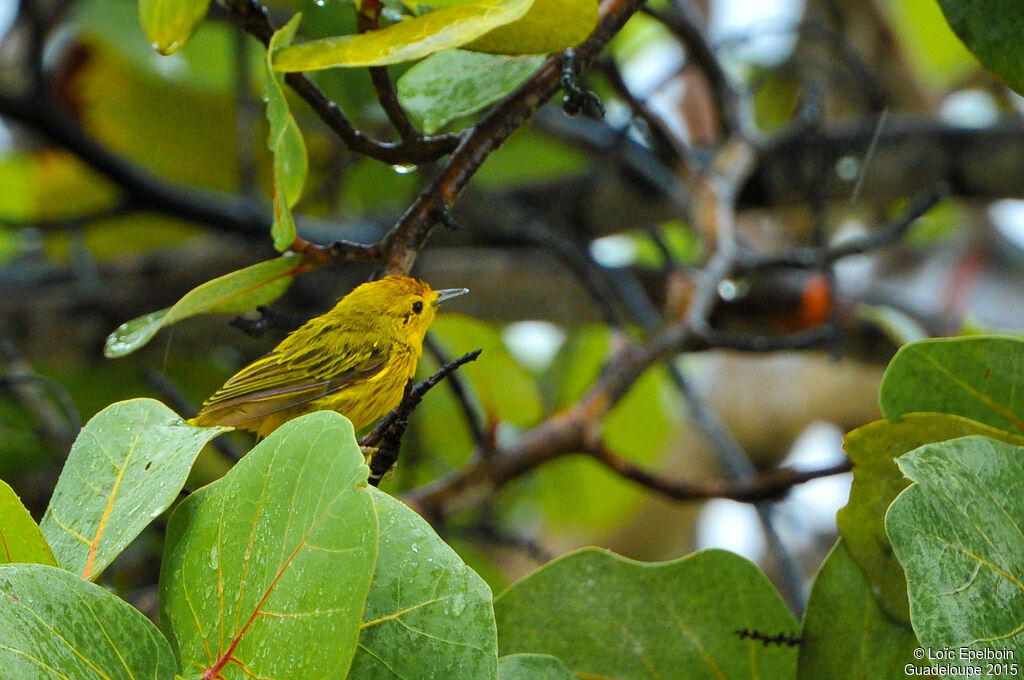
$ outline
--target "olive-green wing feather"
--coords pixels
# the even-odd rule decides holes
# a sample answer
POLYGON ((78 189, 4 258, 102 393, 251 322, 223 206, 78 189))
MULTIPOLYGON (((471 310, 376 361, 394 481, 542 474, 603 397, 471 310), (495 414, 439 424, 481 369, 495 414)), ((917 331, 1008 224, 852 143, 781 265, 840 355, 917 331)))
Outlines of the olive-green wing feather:
POLYGON ((281 411, 301 405, 336 392, 357 382, 377 376, 387 368, 388 350, 379 344, 366 342, 355 345, 347 342, 344 354, 326 355, 325 350, 305 348, 295 351, 278 348, 239 371, 205 402, 202 409, 193 422, 199 425, 215 424, 241 426, 281 411))

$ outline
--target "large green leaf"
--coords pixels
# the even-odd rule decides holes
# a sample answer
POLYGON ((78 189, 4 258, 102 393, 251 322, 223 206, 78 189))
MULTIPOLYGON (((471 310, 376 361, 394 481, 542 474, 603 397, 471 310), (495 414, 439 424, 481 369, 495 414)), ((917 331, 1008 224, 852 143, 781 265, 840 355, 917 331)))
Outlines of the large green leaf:
POLYGON ((467 49, 498 54, 546 54, 560 51, 583 42, 595 28, 599 17, 597 0, 536 0, 527 13, 521 19, 495 29, 467 45, 467 49))
POLYGON ((1002 79, 1017 92, 1024 92, 1024 56, 1018 46, 1021 29, 1024 24, 1024 10, 1019 3, 1002 0, 938 0, 940 5, 952 29, 981 62, 984 66, 1002 79))
POLYGON ((730 678, 789 679, 794 678, 797 650, 788 647, 766 646, 758 641, 740 638, 735 631, 756 630, 768 634, 795 633, 798 624, 774 588, 753 564, 733 553, 713 549, 670 562, 643 564, 593 547, 567 555, 545 565, 495 598, 501 655, 525 652, 548 654, 558 657, 579 677, 610 678, 620 680, 685 677, 689 680, 730 678))
POLYGON ((139 678, 170 680, 178 671, 173 654, 165 638, 143 614, 110 592, 67 571, 49 566, 33 564, 7 564, 0 567, 0 675, 9 680, 59 679, 84 680, 133 680, 139 678))
POLYGON ((1024 444, 1024 439, 961 417, 930 413, 909 414, 895 421, 877 421, 846 434, 844 447, 853 465, 854 478, 848 504, 837 513, 837 524, 846 548, 863 572, 880 604, 889 615, 899 620, 909 622, 909 614, 906 583, 903 570, 893 554, 884 526, 884 515, 890 504, 909 483, 894 463, 896 458, 925 444, 943 441, 973 434, 980 434, 1014 443, 1024 444))
POLYGON ((203 428, 190 425, 163 404, 151 399, 135 399, 113 404, 94 416, 84 427, 72 447, 40 526, 60 566, 84 578, 93 579, 156 517, 170 506, 183 486, 196 456, 208 441, 228 428, 203 428))
MULTIPOLYGON (((896 498, 886 516, 886 529, 896 554, 906 573, 912 624, 922 644, 935 649, 1010 650, 1016 659, 1024 658, 1024 533, 1024 449, 980 436, 972 436, 924 446, 897 459, 899 467, 914 483, 896 498)), ((957 655, 950 663, 964 665, 976 664, 957 655)))
POLYGON ((879 400, 883 415, 891 421, 909 412, 937 412, 963 416, 991 426, 1019 434, 1024 432, 1024 391, 1021 378, 1024 367, 1024 340, 1009 337, 989 336, 931 339, 907 345, 900 349, 889 364, 882 381, 879 400))
POLYGON ((0 479, 0 564, 13 563, 36 563, 57 566, 54 556, 41 531, 12 488, 0 479))
POLYGON ((431 55, 408 70, 397 82, 397 92, 401 105, 426 133, 433 134, 447 123, 477 112, 506 96, 523 82, 543 61, 542 57, 513 57, 484 54, 462 50, 450 50, 431 55))
POLYGON ((383 492, 372 489, 378 515, 380 543, 375 571, 361 626, 358 650, 349 673, 350 678, 389 680, 393 678, 451 680, 494 680, 497 676, 497 645, 491 591, 479 576, 463 563, 456 553, 441 540, 425 521, 404 504, 383 492))
POLYGON ((915 663, 913 652, 918 645, 916 637, 908 625, 901 625, 887 616, 871 592, 870 586, 840 539, 833 548, 815 578, 802 628, 797 677, 801 680, 873 680, 902 677, 905 665, 915 663))
POLYGON ((284 75, 274 71, 271 62, 271 56, 275 50, 288 45, 293 39, 302 15, 297 13, 286 25, 274 33, 268 46, 265 61, 265 85, 263 95, 267 105, 266 113, 269 124, 268 146, 273 154, 274 178, 274 220, 271 231, 275 248, 279 251, 284 251, 292 244, 296 236, 296 229, 291 209, 296 204, 303 190, 308 170, 308 155, 301 131, 289 109, 283 88, 284 75))
POLYGON ((201 21, 205 18, 211 0, 139 0, 139 18, 147 37, 157 51, 164 55, 173 54, 185 44, 201 21))
POLYGON ((445 8, 403 21, 383 29, 362 34, 332 37, 285 48, 273 54, 273 67, 280 71, 308 71, 340 66, 350 67, 387 65, 415 60, 443 50, 459 47, 480 37, 489 31, 522 18, 535 0, 478 0, 471 3, 445 8))
POLYGON ((549 655, 531 654, 513 654, 499 658, 499 680, 572 680, 576 678, 561 660, 549 655))
POLYGON ((173 513, 169 524, 160 581, 160 618, 183 667, 223 678, 345 678, 353 656, 377 551, 377 522, 372 496, 366 483, 368 471, 348 420, 333 411, 319 411, 289 421, 269 435, 222 478, 186 498, 173 513))
POLYGON ((171 307, 142 316, 122 324, 107 338, 104 349, 105 357, 112 358, 124 356, 143 346, 163 327, 201 313, 240 313, 275 300, 287 290, 294 276, 306 270, 308 266, 299 255, 286 254, 275 259, 262 262, 211 280, 190 291, 171 307))

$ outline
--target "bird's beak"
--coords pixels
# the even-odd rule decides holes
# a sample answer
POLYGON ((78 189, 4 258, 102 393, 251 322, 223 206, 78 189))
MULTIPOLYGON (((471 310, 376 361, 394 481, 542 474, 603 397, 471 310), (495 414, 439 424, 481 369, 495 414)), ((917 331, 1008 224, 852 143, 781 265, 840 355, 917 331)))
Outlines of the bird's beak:
POLYGON ((458 296, 465 294, 470 291, 466 288, 454 288, 450 289, 444 289, 436 291, 438 295, 437 299, 432 303, 436 306, 445 301, 458 296))

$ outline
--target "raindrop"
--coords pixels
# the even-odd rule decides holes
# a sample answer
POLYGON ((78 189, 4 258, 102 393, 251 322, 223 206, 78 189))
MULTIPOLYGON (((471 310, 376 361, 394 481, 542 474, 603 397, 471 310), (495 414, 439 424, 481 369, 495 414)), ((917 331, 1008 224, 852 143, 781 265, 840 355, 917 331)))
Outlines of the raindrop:
POLYGON ((398 174, 403 175, 409 174, 417 170, 418 166, 414 164, 404 165, 397 164, 392 166, 393 170, 398 174))
POLYGON ((850 182, 854 181, 859 177, 861 166, 859 159, 851 155, 847 155, 839 159, 836 163, 835 169, 836 173, 840 179, 846 182, 850 182))

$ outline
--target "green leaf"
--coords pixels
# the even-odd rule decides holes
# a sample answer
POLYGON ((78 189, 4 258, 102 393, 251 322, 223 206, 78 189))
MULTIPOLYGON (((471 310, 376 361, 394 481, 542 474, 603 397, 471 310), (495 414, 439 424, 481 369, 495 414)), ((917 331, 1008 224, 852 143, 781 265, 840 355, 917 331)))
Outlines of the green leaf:
POLYGON ((379 519, 379 548, 374 576, 363 617, 357 653, 347 677, 360 679, 437 678, 447 680, 492 680, 497 677, 497 643, 491 591, 479 576, 463 563, 456 553, 441 540, 426 521, 402 503, 383 492, 371 489, 379 519))
POLYGON ((536 0, 525 15, 520 19, 491 31, 482 37, 468 44, 466 49, 497 54, 546 54, 560 51, 583 42, 595 28, 599 17, 597 0, 536 0))
POLYGON ((160 618, 183 668, 213 674, 212 669, 232 669, 230 677, 241 678, 243 666, 251 677, 345 679, 356 647, 361 617, 377 554, 377 523, 371 491, 365 486, 368 472, 349 421, 333 411, 320 411, 291 420, 273 432, 219 480, 190 495, 175 510, 169 523, 160 580, 160 618))
POLYGON ((514 654, 499 658, 498 664, 499 680, 575 680, 576 676, 558 659, 552 656, 536 654, 514 654))
POLYGON ((873 305, 865 303, 858 303, 855 307, 854 311, 857 318, 872 324, 880 330, 884 336, 897 345, 901 345, 925 339, 929 337, 927 332, 921 324, 908 313, 889 305, 873 305))
POLYGON ((1021 380, 1021 368, 1024 364, 1024 339, 994 336, 972 336, 974 337, 930 339, 904 346, 895 355, 884 374, 879 399, 883 415, 891 421, 909 412, 937 412, 963 416, 994 427, 1019 434, 1024 432, 1024 387, 1021 380))
POLYGON ((844 439, 844 447, 853 465, 854 478, 848 504, 837 513, 837 524, 846 548, 862 570, 880 604, 889 615, 899 620, 909 622, 909 614, 906 583, 903 570, 893 554, 884 526, 884 515, 893 500, 909 483, 896 466, 896 458, 923 445, 975 434, 980 434, 1014 443, 1024 444, 1024 439, 961 417, 930 413, 909 414, 895 421, 878 421, 849 432, 844 439))
POLYGON ((4 631, 0 645, 0 668, 4 677, 13 680, 55 678, 81 679, 88 678, 171 680, 179 670, 168 643, 155 626, 139 611, 103 588, 56 567, 33 564, 0 565, 0 630, 4 631))
MULTIPOLYGON (((163 85, 168 97, 181 99, 184 90, 198 90, 204 94, 203 101, 208 107, 211 96, 224 95, 233 98, 238 82, 238 61, 236 56, 238 29, 226 21, 202 22, 183 48, 171 56, 163 56, 155 51, 140 25, 140 10, 132 3, 121 0, 79 0, 68 8, 69 17, 75 24, 76 36, 89 44, 90 49, 98 46, 115 53, 132 68, 135 75, 163 85)), ((266 52, 257 41, 247 41, 246 55, 248 68, 257 69, 266 52)), ((181 125, 193 124, 183 119, 179 112, 187 107, 191 118, 199 113, 186 101, 164 113, 167 118, 173 118, 181 125)), ((210 149, 202 148, 202 153, 196 153, 196 148, 191 146, 186 151, 202 159, 208 159, 210 149)), ((146 114, 150 113, 149 105, 159 106, 164 102, 147 102, 147 107, 142 109, 146 114)), ((238 188, 236 183, 227 182, 227 188, 238 188)), ((164 0, 163 5, 170 7, 175 3, 164 0)), ((236 159, 235 148, 228 150, 236 159)), ((122 104, 118 110, 126 113, 122 104)))
POLYGON ((1017 45, 1024 15, 1019 4, 1002 0, 939 0, 939 4, 951 28, 983 65, 1018 92, 1024 92, 1024 57, 1017 45))
POLYGON ((597 378, 610 353, 611 338, 608 326, 596 325, 583 326, 575 330, 569 335, 556 355, 544 377, 544 388, 545 396, 553 410, 560 410, 576 402, 587 390, 597 378))
POLYGON ((563 141, 550 138, 528 128, 520 128, 508 138, 505 143, 489 156, 474 178, 477 187, 484 189, 508 190, 514 187, 526 187, 553 180, 581 175, 586 171, 588 160, 579 150, 571 147, 563 141))
MULTIPOLYGON (((511 492, 525 491, 525 503, 542 508, 549 527, 575 533, 582 531, 607 531, 627 523, 644 500, 645 491, 586 456, 572 456, 553 461, 534 472, 530 479, 509 488, 511 492)), ((656 367, 643 375, 609 413, 602 423, 602 437, 609 448, 637 463, 656 465, 666 450, 682 434, 685 406, 663 367, 656 367)), ((607 327, 594 325, 575 330, 567 339, 544 376, 546 396, 554 412, 576 402, 594 382, 607 359, 612 337, 607 327)))
POLYGON ((55 558, 40 529, 14 491, 8 484, 0 480, 0 564, 13 563, 33 563, 57 566, 55 558))
POLYGON ((447 123, 477 112, 506 96, 531 75, 543 61, 543 57, 526 57, 520 58, 482 54, 463 50, 451 50, 431 55, 411 68, 397 81, 397 93, 402 106, 427 134, 433 134, 447 123))
POLYGON ((815 578, 804 619, 799 652, 797 677, 801 680, 872 680, 903 677, 905 665, 915 663, 913 652, 918 646, 917 639, 909 625, 901 625, 890 619, 880 607, 863 575, 840 539, 832 549, 815 578))
POLYGON ((512 22, 524 16, 535 0, 480 0, 467 4, 445 8, 403 21, 383 29, 358 35, 340 36, 318 40, 282 49, 273 54, 273 65, 276 70, 289 72, 316 70, 339 66, 351 67, 388 65, 415 60, 443 50, 459 47, 481 36, 495 28, 512 22))
POLYGON ((240 313, 275 300, 286 291, 294 276, 306 270, 307 266, 299 255, 286 254, 275 259, 262 262, 217 278, 190 291, 171 307, 142 316, 122 324, 107 338, 104 349, 104 355, 109 358, 125 356, 143 346, 163 327, 201 313, 240 313))
POLYGON ((709 550, 670 562, 644 564, 592 547, 556 559, 510 587, 495 600, 501 655, 525 652, 549 654, 558 657, 579 677, 606 677, 621 680, 680 677, 684 670, 687 680, 731 678, 789 679, 795 676, 796 649, 764 645, 758 641, 741 639, 734 631, 745 629, 795 634, 798 624, 774 588, 752 563, 727 551, 709 550))
MULTIPOLYGON (((1024 524, 1024 449, 978 435, 924 446, 897 459, 898 466, 914 483, 893 502, 886 516, 886 529, 898 559, 906 571, 912 624, 922 644, 935 649, 1012 650, 1015 659, 1024 658, 1024 540, 1021 529, 1024 524)), ((976 664, 957 655, 949 664, 971 665, 976 664)))
POLYGON ((180 49, 188 40, 199 24, 205 17, 211 0, 139 0, 139 19, 147 37, 155 49, 163 55, 170 55, 180 49))
MULTIPOLYGON (((977 61, 954 35, 943 15, 938 3, 933 0, 904 0, 896 3, 887 3, 879 8, 888 15, 888 27, 892 30, 900 44, 900 53, 904 54, 920 80, 936 89, 949 90, 958 88, 978 67, 977 61)), ((934 215, 934 209, 924 219, 934 215)), ((915 231, 919 225, 915 225, 910 231, 915 231)))
POLYGON ((527 370, 515 362, 505 347, 497 330, 488 324, 464 315, 451 313, 437 315, 430 332, 453 358, 471 350, 482 349, 486 359, 469 363, 459 369, 459 374, 468 379, 485 417, 509 423, 521 427, 528 427, 539 421, 543 415, 543 406, 538 387, 534 378, 527 370))
POLYGON ((286 25, 273 34, 268 47, 265 61, 266 79, 263 95, 267 105, 266 113, 269 123, 268 146, 273 154, 274 176, 274 221, 271 232, 275 248, 279 251, 285 251, 295 241, 296 229, 291 209, 301 196, 308 172, 308 155, 301 132, 289 109, 283 88, 284 76, 272 69, 271 57, 275 50, 290 44, 301 20, 301 13, 295 15, 286 25))
POLYGON ((73 444, 40 527, 60 566, 84 578, 93 579, 156 517, 170 506, 183 486, 196 456, 208 441, 228 428, 203 428, 189 425, 162 403, 149 399, 135 399, 113 404, 89 420, 73 444))

